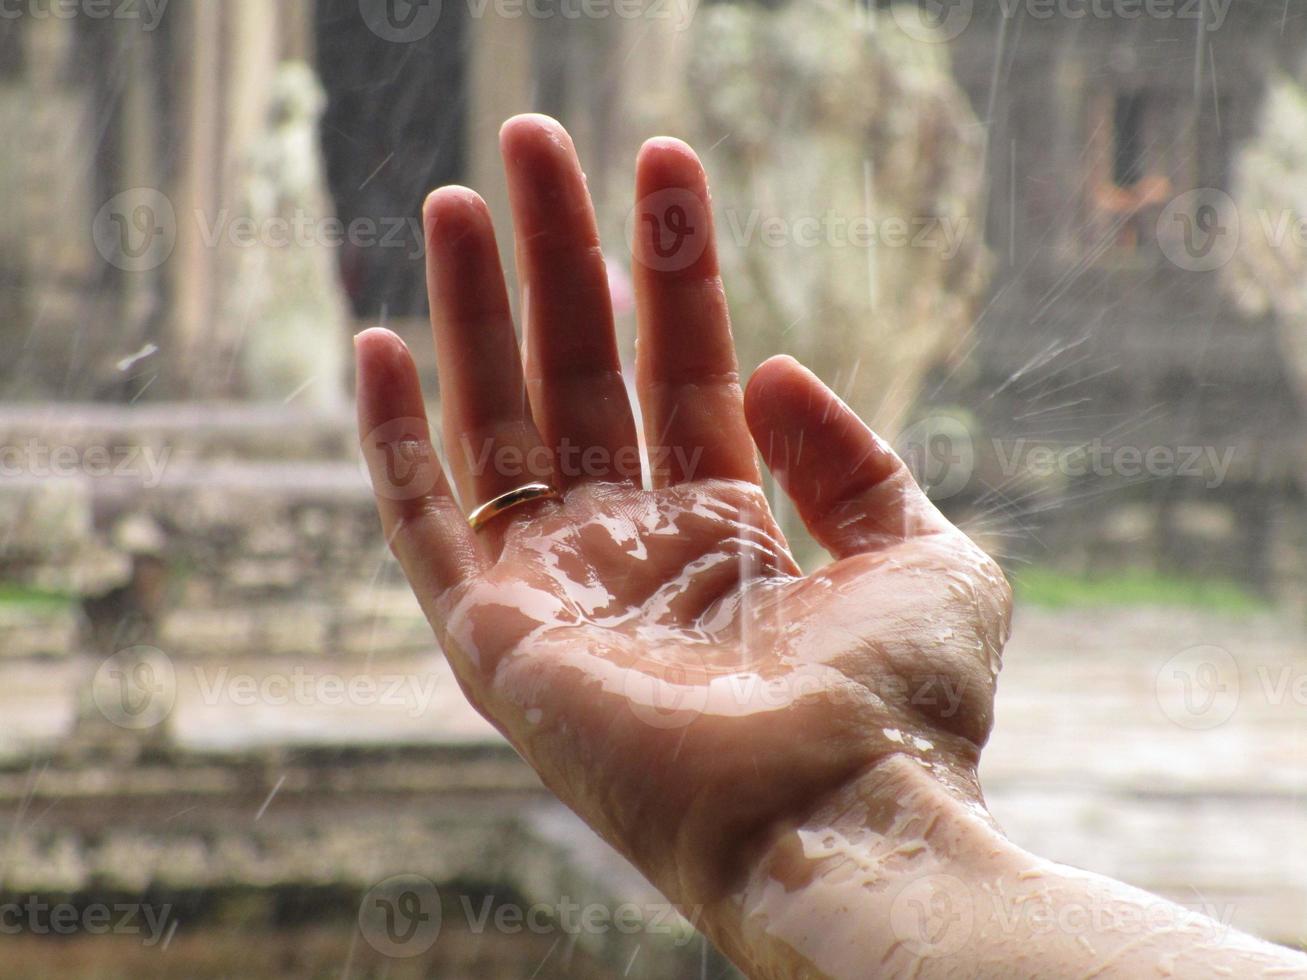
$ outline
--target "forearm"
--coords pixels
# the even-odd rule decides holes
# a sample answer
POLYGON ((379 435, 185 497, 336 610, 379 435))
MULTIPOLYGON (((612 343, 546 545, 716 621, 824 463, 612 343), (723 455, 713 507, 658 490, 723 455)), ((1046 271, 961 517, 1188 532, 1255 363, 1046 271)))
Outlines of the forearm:
POLYGON ((861 784, 848 787, 799 826, 781 829, 739 893, 710 911, 710 928, 718 942, 754 980, 793 980, 797 978, 967 978, 1307 977, 1307 956, 1249 937, 1212 918, 1118 882, 1039 859, 1008 842, 964 789, 952 792, 917 762, 900 757, 881 764, 861 784))

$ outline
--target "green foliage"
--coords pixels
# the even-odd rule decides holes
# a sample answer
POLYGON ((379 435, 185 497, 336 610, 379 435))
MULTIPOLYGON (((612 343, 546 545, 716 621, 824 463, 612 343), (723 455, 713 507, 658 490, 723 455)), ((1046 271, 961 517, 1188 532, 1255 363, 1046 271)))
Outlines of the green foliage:
POLYGON ((1032 567, 1014 574, 1012 578, 1018 602, 1051 609, 1114 606, 1166 606, 1203 609, 1223 613, 1253 613, 1269 608, 1268 602, 1237 583, 1226 580, 1182 577, 1144 570, 1128 570, 1105 575, 1087 576, 1048 568, 1032 567))
POLYGON ((8 583, 0 583, 0 607, 18 608, 39 611, 56 611, 71 607, 76 600, 71 594, 8 583))

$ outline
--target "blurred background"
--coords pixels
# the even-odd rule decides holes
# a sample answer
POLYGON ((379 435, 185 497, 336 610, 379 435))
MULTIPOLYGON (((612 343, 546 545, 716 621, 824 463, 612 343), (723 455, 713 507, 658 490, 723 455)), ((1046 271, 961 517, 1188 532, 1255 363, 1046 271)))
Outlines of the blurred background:
MULTIPOLYGON (((1046 856, 1116 876, 1278 942, 1307 945, 1307 438, 1307 4, 1294 0, 933 0, 920 3, 701 0, 1 0, 0 15, 0 846, 0 977, 710 978, 734 976, 728 964, 617 857, 557 805, 502 740, 466 706, 382 538, 354 444, 350 334, 383 323, 408 339, 439 411, 424 297, 420 201, 437 184, 469 183, 489 200, 511 270, 511 240, 495 133, 512 112, 548 111, 574 133, 600 217, 625 356, 634 356, 627 236, 634 152, 644 137, 665 132, 694 142, 708 167, 742 367, 783 351, 808 363, 899 449, 942 509, 1005 564, 1019 601, 982 778, 995 815, 1017 842, 1046 856)), ((776 501, 806 565, 823 560, 776 501)))

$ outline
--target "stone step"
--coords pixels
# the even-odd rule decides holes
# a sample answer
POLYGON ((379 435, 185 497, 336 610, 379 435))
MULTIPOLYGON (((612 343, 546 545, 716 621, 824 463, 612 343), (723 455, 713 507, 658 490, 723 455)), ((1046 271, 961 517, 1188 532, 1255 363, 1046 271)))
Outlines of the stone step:
POLYGON ((230 581, 237 590, 272 589, 280 581, 287 591, 300 592, 311 580, 356 580, 360 561, 373 574, 384 547, 369 485, 356 459, 334 461, 266 461, 170 462, 151 479, 133 476, 0 476, 0 580, 82 595, 92 594, 107 581, 125 581, 127 557, 139 553, 158 553, 181 563, 190 575, 215 582, 230 581), (271 567, 277 560, 298 562, 297 570, 271 567), (250 563, 266 566, 256 573, 250 563))
POLYGON ((150 625, 151 642, 185 656, 244 655, 259 651, 316 657, 382 654, 431 645, 429 629, 384 541, 368 483, 356 459, 172 461, 150 482, 116 476, 0 476, 0 657, 64 656, 76 650, 100 648, 121 635, 121 622, 134 616, 150 625))
MULTIPOLYGON (((435 646, 429 625, 406 583, 379 585, 362 582, 356 592, 328 601, 313 598, 259 599, 235 602, 227 606, 196 606, 172 600, 159 614, 156 631, 148 643, 182 657, 208 659, 255 656, 293 656, 315 661, 339 659, 356 660, 428 650, 435 646)), ((29 602, 0 598, 0 661, 33 659, 47 661, 80 655, 108 655, 94 640, 86 612, 78 598, 52 596, 29 602)), ((134 645, 138 638, 134 637, 118 645, 134 645)))
POLYGON ((167 461, 229 459, 303 460, 352 458, 355 453, 356 425, 352 411, 324 414, 288 405, 239 402, 143 402, 133 405, 93 403, 0 404, 0 471, 7 475, 95 475, 108 465, 142 469, 141 451, 149 449, 153 458, 167 461))

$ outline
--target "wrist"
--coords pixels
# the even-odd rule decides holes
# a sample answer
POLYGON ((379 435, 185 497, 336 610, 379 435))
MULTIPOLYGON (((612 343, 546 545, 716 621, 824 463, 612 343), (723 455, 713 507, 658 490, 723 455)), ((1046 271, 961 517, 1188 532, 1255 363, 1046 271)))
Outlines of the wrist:
POLYGON ((897 754, 883 760, 821 802, 800 822, 776 829, 739 890, 705 912, 706 925, 716 941, 752 978, 847 977, 867 975, 868 964, 881 964, 884 975, 909 975, 922 958, 948 955, 951 943, 965 943, 972 926, 953 917, 969 909, 974 882, 1002 874, 1018 852, 1000 833, 984 807, 974 772, 897 754))
POLYGON ((870 976, 910 976, 926 980, 958 976, 1135 977, 1156 972, 1168 975, 1307 975, 1307 957, 1239 933, 1201 909, 1188 908, 1113 880, 1046 861, 1019 849, 1002 835, 984 810, 975 781, 964 771, 951 771, 901 755, 886 759, 821 803, 800 825, 779 829, 737 893, 706 910, 703 923, 715 941, 754 980, 842 980, 870 976))

